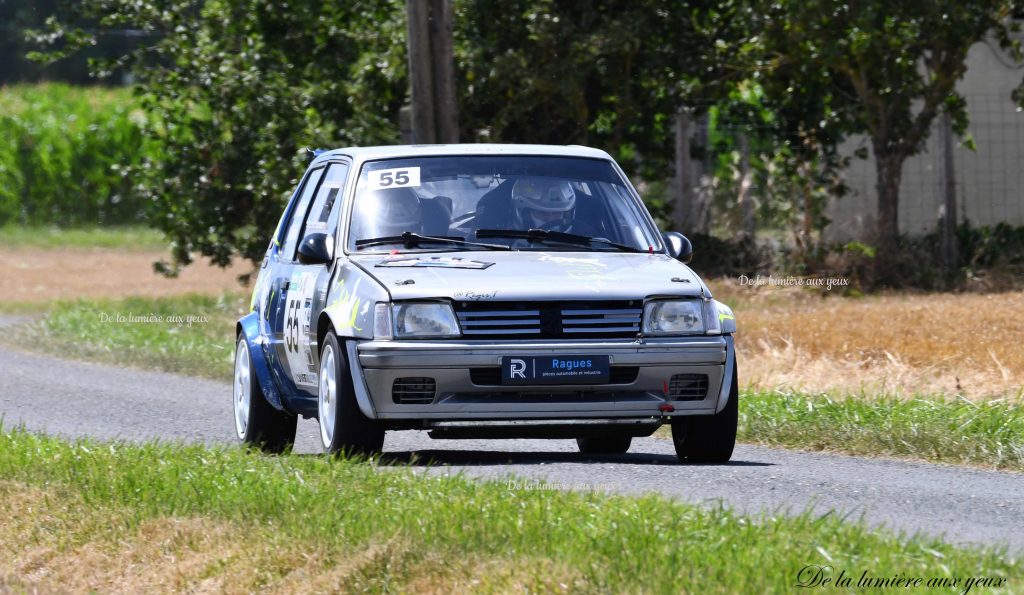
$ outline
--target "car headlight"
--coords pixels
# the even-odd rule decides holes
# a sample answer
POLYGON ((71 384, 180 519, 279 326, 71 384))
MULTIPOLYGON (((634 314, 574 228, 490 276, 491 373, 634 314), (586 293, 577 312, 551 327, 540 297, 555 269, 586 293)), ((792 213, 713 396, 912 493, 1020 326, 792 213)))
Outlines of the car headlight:
POLYGON ((397 304, 393 306, 394 334, 395 338, 408 337, 441 337, 460 336, 460 330, 453 311, 450 305, 445 303, 431 302, 429 303, 419 303, 397 304))
POLYGON ((703 334, 705 328, 703 318, 702 305, 700 300, 666 300, 646 303, 644 311, 643 330, 644 334, 650 336, 703 334))

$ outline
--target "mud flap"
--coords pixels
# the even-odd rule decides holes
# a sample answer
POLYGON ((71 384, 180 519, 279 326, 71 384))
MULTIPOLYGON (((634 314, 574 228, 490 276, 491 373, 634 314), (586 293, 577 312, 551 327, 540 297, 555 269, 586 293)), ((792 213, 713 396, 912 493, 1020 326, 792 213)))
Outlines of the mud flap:
POLYGON ((732 336, 724 336, 727 343, 727 351, 726 360, 723 372, 723 380, 715 413, 721 412, 725 407, 728 401, 732 387, 733 375, 736 364, 734 340, 732 336))
POLYGON ((360 362, 359 362, 357 346, 355 340, 344 340, 346 350, 348 359, 349 369, 352 376, 353 386, 358 406, 363 415, 370 419, 378 419, 371 398, 368 391, 360 362))

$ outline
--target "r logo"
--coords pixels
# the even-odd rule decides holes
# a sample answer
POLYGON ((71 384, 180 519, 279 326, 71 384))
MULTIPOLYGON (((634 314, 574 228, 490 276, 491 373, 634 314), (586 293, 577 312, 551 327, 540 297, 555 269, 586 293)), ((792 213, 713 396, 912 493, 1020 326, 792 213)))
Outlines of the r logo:
POLYGON ((512 359, 510 362, 510 378, 518 377, 525 380, 525 376, 526 362, 520 359, 512 359))

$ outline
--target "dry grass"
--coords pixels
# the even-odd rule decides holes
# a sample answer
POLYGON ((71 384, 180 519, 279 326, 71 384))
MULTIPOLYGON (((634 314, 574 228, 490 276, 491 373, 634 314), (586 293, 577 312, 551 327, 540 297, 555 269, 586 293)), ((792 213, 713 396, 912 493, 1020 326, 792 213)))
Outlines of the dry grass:
POLYGON ((471 555, 458 562, 423 553, 407 539, 396 538, 347 553, 312 543, 295 543, 275 534, 274 527, 255 523, 243 525, 208 517, 161 517, 134 522, 130 511, 95 508, 66 490, 48 490, 9 481, 0 482, 0 593, 251 593, 255 591, 286 594, 348 591, 358 585, 375 591, 398 587, 405 592, 446 593, 474 590, 523 591, 545 586, 545 590, 559 591, 575 583, 572 570, 545 560, 481 560, 471 555))
POLYGON ((0 249, 0 290, 7 301, 23 303, 38 303, 61 299, 90 298, 111 298, 131 296, 154 297, 198 293, 216 295, 228 290, 239 290, 238 276, 252 271, 251 267, 241 262, 227 269, 211 266, 199 260, 183 270, 177 279, 169 279, 153 272, 153 262, 167 258, 166 252, 155 250, 138 251, 119 248, 90 248, 68 247, 56 249, 26 248, 0 249))
POLYGON ((711 286, 717 298, 735 306, 738 324, 737 344, 744 383, 754 389, 853 394, 936 394, 976 399, 999 398, 1020 399, 1024 393, 1024 291, 992 294, 897 294, 850 298, 827 296, 797 288, 763 287, 756 289, 741 287, 733 280, 719 280, 711 286))

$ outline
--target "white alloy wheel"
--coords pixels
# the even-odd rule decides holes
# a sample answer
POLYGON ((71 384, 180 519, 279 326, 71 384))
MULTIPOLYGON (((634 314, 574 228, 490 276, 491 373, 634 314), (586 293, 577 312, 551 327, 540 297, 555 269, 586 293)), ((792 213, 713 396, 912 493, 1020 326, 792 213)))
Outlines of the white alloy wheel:
POLYGON ((338 393, 336 357, 332 346, 328 344, 324 348, 321 357, 319 379, 318 415, 322 443, 325 450, 330 449, 334 439, 335 426, 338 409, 338 393))
POLYGON ((248 427, 251 402, 251 369, 248 346, 246 340, 242 337, 236 348, 236 355, 234 367, 233 398, 233 403, 236 433, 240 440, 245 440, 248 427))

